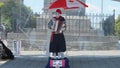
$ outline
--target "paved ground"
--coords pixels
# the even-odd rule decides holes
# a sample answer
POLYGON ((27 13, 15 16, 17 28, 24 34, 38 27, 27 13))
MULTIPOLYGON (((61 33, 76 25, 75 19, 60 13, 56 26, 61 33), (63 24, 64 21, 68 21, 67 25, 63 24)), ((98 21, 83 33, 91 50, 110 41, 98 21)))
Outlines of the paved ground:
POLYGON ((0 65, 1 65, 7 62, 9 60, 0 60, 0 65))
MULTIPOLYGON (((115 54, 116 52, 114 54, 113 50, 110 54, 109 52, 107 53, 108 52, 98 52, 97 55, 91 55, 93 54, 85 55, 87 54, 76 56, 78 55, 70 56, 68 57, 70 61, 69 64, 70 62, 70 67, 73 68, 120 68, 120 53, 118 52, 119 54, 115 54), (98 53, 102 53, 100 54, 98 53), (103 53, 103 56, 102 54, 103 53)), ((26 55, 22 56, 24 55, 16 57, 15 58, 14 60, 10 60, 6 62, 2 63, 1 62, 0 68, 45 68, 46 63, 47 65, 48 57, 35 55, 33 56, 28 55, 24 56, 26 55)))
MULTIPOLYGON (((67 51, 65 54, 65 55, 70 56, 78 56, 85 55, 89 55, 94 56, 92 55, 97 56, 112 56, 110 55, 115 56, 120 56, 120 50, 105 50, 101 51, 97 50, 99 51, 67 51)), ((45 52, 41 51, 21 51, 21 55, 45 55, 45 52)))
MULTIPOLYGON (((73 57, 68 57, 70 61, 70 67, 73 68, 120 68, 120 56, 73 56, 75 57, 71 56, 73 57)), ((47 63, 47 57, 32 56, 19 56, 21 57, 17 57, 13 60, 10 60, 1 65, 0 64, 0 68, 45 68, 45 66, 47 63)))

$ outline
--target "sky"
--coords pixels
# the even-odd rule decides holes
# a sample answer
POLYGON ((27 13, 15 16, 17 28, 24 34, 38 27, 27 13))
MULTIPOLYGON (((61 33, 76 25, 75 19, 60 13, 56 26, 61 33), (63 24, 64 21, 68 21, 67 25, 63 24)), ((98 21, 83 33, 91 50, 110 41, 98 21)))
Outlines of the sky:
POLYGON ((29 7, 34 11, 32 12, 42 13, 42 9, 44 4, 44 0, 24 0, 24 4, 29 7))
MULTIPOLYGON (((86 8, 86 13, 94 13, 99 14, 103 12, 105 14, 112 14, 114 9, 115 11, 116 16, 118 16, 119 13, 120 15, 120 4, 119 6, 120 2, 118 2, 110 0, 103 0, 103 3, 102 1, 102 0, 86 0, 86 4, 88 5, 88 8, 86 8), (101 11, 102 5, 103 4, 103 11, 101 11)), ((32 7, 30 8, 34 11, 32 12, 42 13, 42 10, 44 6, 43 7, 44 3, 44 0, 24 0, 24 4, 29 7, 32 7)))

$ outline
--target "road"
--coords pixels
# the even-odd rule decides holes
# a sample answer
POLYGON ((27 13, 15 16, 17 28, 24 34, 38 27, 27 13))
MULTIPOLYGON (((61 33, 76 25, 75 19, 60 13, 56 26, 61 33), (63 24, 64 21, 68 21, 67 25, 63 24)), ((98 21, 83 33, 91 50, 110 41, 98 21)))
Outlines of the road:
MULTIPOLYGON (((83 55, 85 56, 81 55, 83 56, 70 56, 68 57, 70 61, 69 63, 71 68, 120 68, 120 56, 94 56, 88 55, 90 56, 83 55)), ((29 56, 25 55, 27 56, 21 56, 17 57, 16 56, 14 60, 10 60, 1 65, 0 64, 0 68, 45 68, 46 65, 48 60, 48 57, 42 56, 29 56)))
MULTIPOLYGON (((69 51, 66 53, 69 60, 70 60, 69 64, 71 68, 120 68, 120 51, 118 50, 112 50, 108 51, 69 51)), ((48 57, 40 55, 41 54, 43 54, 43 52, 33 51, 22 51, 20 56, 16 56, 14 60, 0 60, 0 68, 45 68, 45 65, 46 67, 48 61, 48 57)))

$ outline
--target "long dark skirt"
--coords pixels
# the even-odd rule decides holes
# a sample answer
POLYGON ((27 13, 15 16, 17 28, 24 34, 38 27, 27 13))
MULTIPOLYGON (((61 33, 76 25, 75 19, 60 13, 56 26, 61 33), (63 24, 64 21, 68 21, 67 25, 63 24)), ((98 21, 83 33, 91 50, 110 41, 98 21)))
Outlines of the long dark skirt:
POLYGON ((51 39, 49 51, 52 52, 65 52, 66 50, 66 44, 65 39, 63 33, 59 34, 53 34, 52 41, 51 39))

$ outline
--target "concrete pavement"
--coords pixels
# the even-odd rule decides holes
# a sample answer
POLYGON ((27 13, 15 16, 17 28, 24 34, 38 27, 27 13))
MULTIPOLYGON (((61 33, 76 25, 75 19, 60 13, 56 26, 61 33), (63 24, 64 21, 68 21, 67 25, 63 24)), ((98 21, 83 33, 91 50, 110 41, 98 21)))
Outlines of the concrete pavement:
MULTIPOLYGON (((73 68, 120 68, 120 51, 118 50, 111 50, 109 51, 69 51, 66 53, 68 57, 68 59, 70 60, 69 64, 70 62, 70 67, 73 68)), ((43 52, 32 51, 28 51, 24 52, 24 50, 21 54, 23 55, 19 56, 16 56, 14 60, 0 60, 0 68, 45 68, 46 65, 48 60, 48 57, 40 55, 41 54, 43 54, 43 52)))
MULTIPOLYGON (((90 56, 70 56, 68 57, 70 61, 69 64, 70 62, 70 67, 73 68, 120 68, 120 56, 92 56, 88 55, 90 56)), ((16 57, 14 60, 10 60, 5 63, 1 65, 0 64, 0 68, 45 68, 46 63, 47 65, 48 57, 42 56, 18 56, 20 57, 16 57)))

